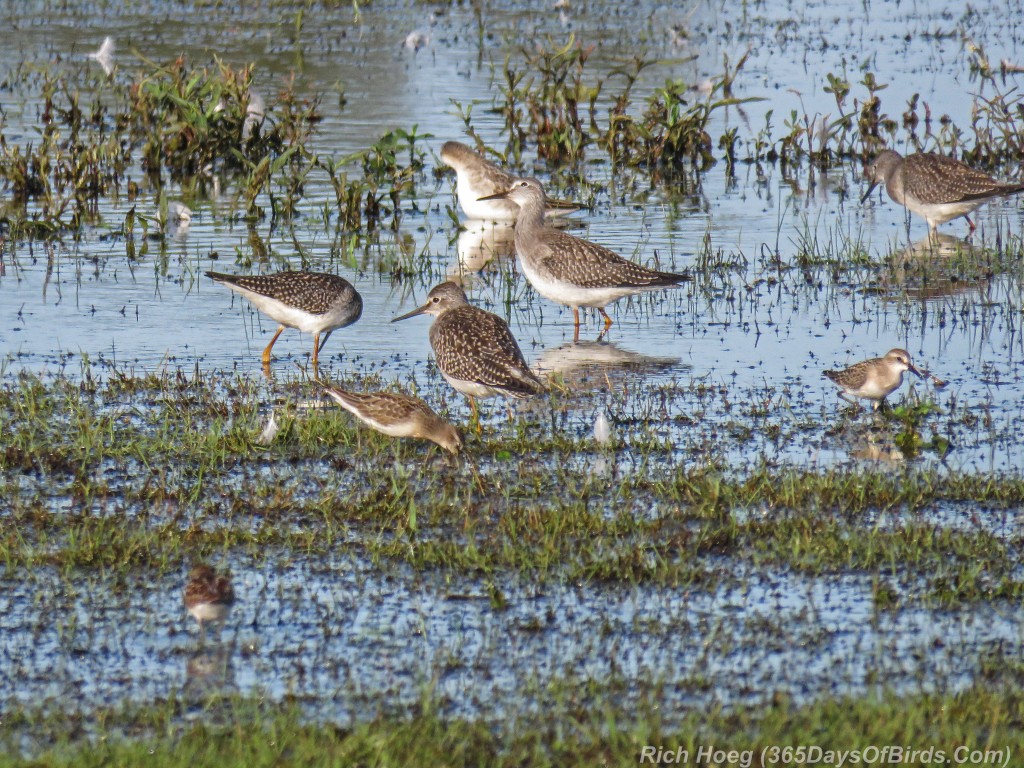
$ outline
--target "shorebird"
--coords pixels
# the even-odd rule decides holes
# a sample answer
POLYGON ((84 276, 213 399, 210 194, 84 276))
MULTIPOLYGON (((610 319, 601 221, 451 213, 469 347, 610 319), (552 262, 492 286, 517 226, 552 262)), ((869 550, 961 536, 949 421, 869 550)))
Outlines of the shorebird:
MULTIPOLYGON (((460 206, 468 217, 488 221, 515 221, 519 212, 518 206, 507 200, 487 197, 507 190, 515 180, 514 176, 502 170, 476 152, 460 142, 450 141, 443 145, 440 156, 443 162, 454 169, 457 175, 457 195, 460 206)), ((545 214, 549 216, 561 216, 578 210, 580 206, 571 202, 545 198, 545 214)))
POLYGON ((228 577, 217 573, 210 565, 198 564, 191 569, 184 593, 184 604, 189 613, 197 620, 200 628, 201 640, 205 640, 206 622, 222 626, 227 619, 235 599, 233 588, 228 577))
POLYGON ((531 178, 515 179, 509 189, 484 199, 503 199, 516 203, 521 210, 516 221, 514 239, 523 272, 530 283, 542 296, 573 309, 575 333, 574 340, 579 336, 579 306, 597 308, 604 320, 604 333, 614 324, 604 309, 608 304, 622 298, 644 292, 675 287, 692 278, 688 275, 652 270, 623 258, 608 248, 547 226, 544 221, 544 193, 540 182, 531 178))
POLYGON ((475 399, 502 395, 506 397, 522 398, 543 393, 546 387, 530 370, 515 339, 505 321, 496 315, 470 305, 462 288, 450 281, 435 286, 430 292, 424 305, 391 321, 396 322, 421 314, 429 314, 435 317, 428 334, 441 373, 451 386, 469 398, 474 418, 479 423, 475 399))
POLYGON ((342 407, 368 426, 383 434, 393 437, 427 438, 452 454, 457 454, 463 446, 463 441, 456 428, 436 414, 423 400, 406 394, 387 392, 356 393, 320 382, 325 392, 342 407))
POLYGON ((291 327, 314 335, 312 366, 318 368, 318 354, 333 331, 358 321, 362 311, 362 300, 359 294, 347 280, 332 274, 301 271, 287 271, 271 275, 231 275, 206 271, 206 276, 225 285, 248 299, 262 312, 279 323, 279 327, 262 354, 262 361, 265 367, 269 366, 273 346, 286 327, 291 327))
POLYGON ((865 170, 865 177, 871 183, 860 202, 864 203, 877 185, 884 182, 886 190, 892 200, 925 219, 932 235, 937 234, 937 226, 960 216, 966 217, 971 233, 977 228, 968 215, 992 198, 1024 192, 1024 183, 1004 183, 955 159, 932 153, 916 153, 904 157, 892 150, 883 150, 865 170))
POLYGON ((871 359, 857 363, 841 371, 827 370, 822 374, 842 388, 838 396, 852 404, 856 404, 854 397, 873 401, 873 409, 877 410, 886 397, 902 385, 904 371, 909 370, 920 378, 925 378, 926 374, 921 371, 912 364, 909 353, 905 349, 893 348, 884 357, 871 359))

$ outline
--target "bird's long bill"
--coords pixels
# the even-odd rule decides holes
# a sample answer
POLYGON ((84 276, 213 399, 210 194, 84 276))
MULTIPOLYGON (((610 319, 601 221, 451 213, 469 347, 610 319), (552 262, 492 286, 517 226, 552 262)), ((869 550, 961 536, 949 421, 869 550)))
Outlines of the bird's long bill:
POLYGON ((873 181, 869 187, 860 200, 861 204, 865 202, 874 190, 878 185, 879 181, 873 181))
POLYGON ((426 311, 429 305, 424 305, 413 310, 403 315, 394 318, 389 322, 393 322, 392 323, 404 320, 423 313, 426 311))
POLYGON ((325 344, 333 331, 333 329, 327 331, 322 334, 320 338, 320 342, 317 350, 318 354, 322 351, 325 344))
POLYGON ((580 203, 569 200, 565 200, 552 198, 545 195, 545 203, 546 207, 562 210, 567 209, 577 210, 585 206, 580 203))
POLYGON ((908 363, 908 370, 914 373, 919 378, 924 379, 925 375, 915 366, 911 363, 908 363))
POLYGON ((508 190, 500 192, 490 195, 477 198, 478 201, 482 201, 500 199, 506 199, 508 194, 508 190))

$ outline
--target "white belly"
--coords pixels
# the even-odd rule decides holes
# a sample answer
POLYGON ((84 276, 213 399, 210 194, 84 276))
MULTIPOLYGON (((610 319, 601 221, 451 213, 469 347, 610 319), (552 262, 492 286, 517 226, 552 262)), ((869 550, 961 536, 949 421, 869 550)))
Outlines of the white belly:
POLYGON ((922 217, 932 226, 937 226, 959 217, 967 215, 989 200, 985 199, 951 203, 927 204, 908 199, 907 207, 922 217))
POLYGON ((510 201, 500 199, 482 201, 478 199, 482 195, 473 191, 469 183, 463 180, 463 174, 458 174, 457 185, 457 193, 460 205, 468 217, 488 221, 514 221, 518 214, 518 205, 510 201))
POLYGON ((289 305, 272 298, 256 294, 250 292, 245 295, 258 309, 271 318, 281 324, 310 334, 322 332, 326 324, 326 315, 316 315, 301 311, 289 305))
POLYGON ((553 278, 548 274, 533 268, 520 254, 519 263, 524 275, 537 292, 551 301, 571 307, 586 307, 603 308, 613 301, 648 290, 661 290, 665 286, 653 286, 649 288, 612 286, 595 288, 587 288, 553 278))
POLYGON ((869 377, 867 381, 858 390, 846 389, 849 394, 863 399, 874 400, 880 400, 886 397, 901 386, 903 378, 902 371, 894 382, 891 380, 887 381, 875 376, 869 377))
POLYGON ((482 399, 493 397, 499 394, 500 390, 487 385, 475 382, 458 379, 451 377, 442 371, 442 375, 451 386, 462 394, 472 397, 482 399))
POLYGON ((203 603, 189 608, 189 613, 199 622, 220 622, 227 618, 232 606, 223 603, 203 603))

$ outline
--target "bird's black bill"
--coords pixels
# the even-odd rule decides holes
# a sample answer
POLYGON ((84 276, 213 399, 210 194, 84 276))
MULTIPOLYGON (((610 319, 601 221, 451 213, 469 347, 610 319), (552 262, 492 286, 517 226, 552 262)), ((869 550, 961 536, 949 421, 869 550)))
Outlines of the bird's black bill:
POLYGON ((390 322, 394 323, 400 321, 410 318, 423 313, 426 309, 426 305, 415 309, 403 315, 393 318, 390 322))
POLYGON ((867 190, 860 200, 862 205, 868 198, 878 185, 878 182, 872 182, 872 183, 867 190))

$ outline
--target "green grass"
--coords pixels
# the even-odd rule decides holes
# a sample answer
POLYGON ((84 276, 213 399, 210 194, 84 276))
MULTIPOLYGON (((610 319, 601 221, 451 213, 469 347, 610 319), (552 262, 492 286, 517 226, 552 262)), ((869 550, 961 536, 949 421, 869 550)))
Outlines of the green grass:
MULTIPOLYGON (((1012 765, 1024 754, 1024 694, 1012 688, 975 687, 961 693, 831 699, 798 708, 783 696, 764 708, 689 712, 677 726, 665 726, 655 705, 625 712, 614 705, 614 693, 565 682, 563 709, 557 716, 521 716, 496 728, 478 721, 444 717, 430 700, 412 717, 381 715, 350 727, 310 723, 298 705, 273 705, 259 699, 212 699, 200 710, 174 699, 149 708, 107 710, 84 716, 16 710, 6 713, 0 737, 9 746, 0 757, 0 766, 191 766, 262 766, 291 765, 386 766, 486 766, 496 768, 519 766, 637 766, 645 746, 688 751, 692 765, 701 747, 751 754, 751 765, 759 765, 764 749, 817 745, 823 750, 849 751, 889 745, 942 751, 951 759, 957 747, 988 754, 995 760, 997 750, 1010 750, 1012 765), (30 756, 18 756, 17 735, 29 728, 33 740, 19 743, 30 756)), ((919 765, 923 762, 902 760, 899 765, 919 765)), ((728 763, 705 761, 703 765, 724 765, 728 763)))
MULTIPOLYGON (((948 526, 933 518, 935 508, 966 519, 981 505, 998 509, 1024 504, 1024 477, 945 472, 937 464, 912 464, 898 471, 853 466, 828 469, 783 468, 763 463, 736 467, 710 456, 693 465, 679 459, 688 449, 665 439, 655 418, 642 418, 621 430, 619 452, 633 457, 636 466, 621 478, 585 470, 600 455, 614 463, 617 453, 600 453, 589 440, 557 426, 564 408, 557 395, 530 413, 488 424, 481 436, 467 429, 468 450, 455 461, 424 442, 391 440, 356 426, 340 409, 296 410, 295 403, 316 396, 308 381, 286 381, 270 394, 261 380, 222 375, 115 371, 103 378, 19 375, 0 383, 0 493, 8 499, 0 555, 9 575, 40 565, 128 574, 141 569, 163 571, 216 551, 238 550, 258 559, 269 548, 288 548, 311 556, 340 550, 381 567, 397 564, 493 579, 500 574, 539 579, 681 586, 711 585, 731 571, 722 562, 789 568, 806 574, 861 573, 884 576, 895 601, 910 599, 947 603, 1020 597, 1024 591, 1017 569, 1024 541, 1019 534, 996 536, 977 526, 948 526), (275 400, 281 431, 267 447, 256 442, 267 418, 267 399, 275 400)), ((744 445, 755 438, 739 418, 780 440, 806 439, 807 426, 758 403, 761 395, 752 393, 752 406, 734 395, 726 423, 698 417, 679 435, 693 444, 744 445)), ((919 433, 934 410, 921 407, 892 417, 889 428, 919 433)), ((649 415, 661 393, 653 393, 635 412, 649 415)), ((714 397, 700 387, 673 396, 714 397)))

